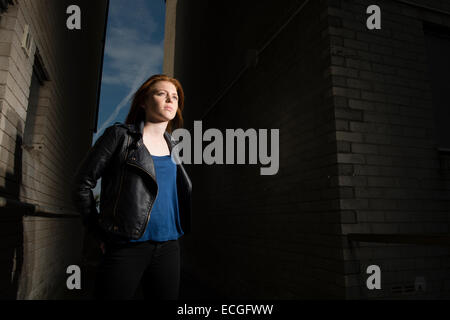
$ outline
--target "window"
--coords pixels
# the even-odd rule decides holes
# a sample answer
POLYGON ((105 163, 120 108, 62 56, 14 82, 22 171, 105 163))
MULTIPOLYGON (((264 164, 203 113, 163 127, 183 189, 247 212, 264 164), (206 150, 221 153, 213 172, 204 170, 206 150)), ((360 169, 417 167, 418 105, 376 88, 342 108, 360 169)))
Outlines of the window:
POLYGON ((14 4, 12 0, 0 0, 0 13, 2 13, 6 11, 7 11, 8 5, 12 5, 14 4))
POLYGON ((434 137, 439 149, 446 153, 450 152, 450 126, 447 125, 450 121, 450 34, 450 30, 443 27, 428 23, 424 23, 424 29, 430 76, 430 84, 432 92, 433 106, 435 124, 434 137))
POLYGON ((40 88, 48 78, 44 67, 38 50, 36 50, 35 58, 33 67, 33 71, 28 102, 27 113, 27 118, 26 118, 23 142, 25 148, 32 148, 34 143, 33 139, 36 133, 37 127, 37 114, 39 99, 39 94, 40 88))

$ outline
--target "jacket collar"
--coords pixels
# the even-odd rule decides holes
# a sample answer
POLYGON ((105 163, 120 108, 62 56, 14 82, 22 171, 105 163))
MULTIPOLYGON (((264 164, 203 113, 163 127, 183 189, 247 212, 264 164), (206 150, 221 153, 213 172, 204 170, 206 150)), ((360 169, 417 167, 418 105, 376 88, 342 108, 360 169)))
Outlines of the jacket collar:
MULTIPOLYGON (((148 157, 148 150, 144 147, 142 149, 143 141, 140 141, 143 135, 144 121, 139 122, 134 124, 125 124, 119 123, 119 125, 125 127, 130 134, 134 135, 139 139, 135 142, 137 143, 137 147, 131 151, 132 153, 127 161, 128 163, 133 164, 141 168, 149 174, 153 179, 156 183, 156 178, 154 165, 152 157, 148 157), (141 147, 138 147, 140 143, 141 147)), ((182 170, 183 174, 189 186, 192 185, 182 165, 177 153, 172 153, 172 148, 181 141, 175 139, 165 130, 164 137, 169 147, 171 153, 180 170, 182 170)))

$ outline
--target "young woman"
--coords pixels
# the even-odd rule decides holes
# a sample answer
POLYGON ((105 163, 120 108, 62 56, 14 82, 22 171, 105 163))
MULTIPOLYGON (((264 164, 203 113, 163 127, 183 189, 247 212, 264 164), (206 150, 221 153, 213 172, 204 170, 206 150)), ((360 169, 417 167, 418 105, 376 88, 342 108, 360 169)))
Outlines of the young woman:
POLYGON ((73 200, 83 219, 84 224, 100 242, 103 255, 97 274, 95 296, 100 299, 132 299, 141 281, 145 299, 178 299, 180 272, 180 253, 179 238, 190 231, 191 201, 191 182, 186 172, 173 149, 177 142, 171 136, 172 131, 183 126, 182 112, 184 105, 184 95, 182 87, 176 79, 163 75, 154 75, 144 82, 134 95, 129 113, 124 124, 117 123, 107 128, 91 149, 81 164, 74 178, 73 200), (92 190, 101 176, 100 214, 97 211, 92 190))

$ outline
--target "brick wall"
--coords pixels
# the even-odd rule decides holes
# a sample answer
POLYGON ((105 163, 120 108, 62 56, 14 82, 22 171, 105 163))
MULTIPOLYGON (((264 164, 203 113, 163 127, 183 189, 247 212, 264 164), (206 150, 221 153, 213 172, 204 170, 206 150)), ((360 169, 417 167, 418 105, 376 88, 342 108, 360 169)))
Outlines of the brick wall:
POLYGON ((192 175, 194 200, 192 234, 183 239, 183 264, 223 294, 235 298, 377 298, 388 299, 417 297, 432 298, 449 297, 449 252, 448 247, 351 242, 346 239, 348 233, 449 233, 449 200, 448 175, 442 173, 439 154, 433 136, 432 100, 422 24, 423 20, 449 26, 449 5, 444 1, 414 1, 423 8, 397 1, 377 1, 382 11, 382 30, 369 31, 366 27, 366 8, 374 3, 367 1, 309 1, 297 15, 291 16, 304 1, 288 1, 282 7, 266 0, 222 5, 199 1, 194 4, 177 0, 175 52, 172 68, 186 89, 185 126, 192 131, 193 120, 203 120, 203 129, 218 128, 224 133, 226 128, 280 128, 280 169, 276 176, 259 176, 259 165, 191 165, 188 169, 192 175), (366 267, 372 264, 380 265, 382 290, 366 289, 366 267), (272 40, 259 55, 257 67, 244 69, 248 49, 261 49, 273 35, 272 40), (423 277, 427 283, 425 293, 397 293, 414 283, 417 277, 423 277), (285 22, 287 27, 276 33, 285 22))
POLYGON ((83 234, 80 221, 73 208, 70 196, 70 179, 80 159, 91 145, 97 99, 97 89, 101 56, 105 1, 100 1, 93 5, 85 1, 74 1, 19 0, 0 16, 0 194, 2 201, 0 223, 2 231, 1 284, 2 296, 13 299, 42 299, 59 297, 65 289, 66 266, 80 263, 83 234), (28 108, 35 54, 38 49, 49 78, 39 89, 32 138, 24 144, 24 130, 31 117, 28 108), (71 4, 80 4, 83 14, 81 31, 69 31, 66 27, 66 7, 71 4), (27 56, 20 46, 25 25, 29 25, 32 38, 31 54, 27 56))
MULTIPOLYGON (((329 94, 333 96, 335 107, 337 154, 339 169, 338 182, 341 194, 340 206, 343 214, 355 216, 355 221, 342 222, 342 233, 449 233, 449 194, 448 182, 440 170, 439 155, 433 135, 434 125, 429 73, 422 21, 428 21, 450 27, 450 15, 395 1, 376 1, 382 12, 382 30, 370 30, 366 28, 366 9, 372 1, 349 1, 331 1, 328 11, 329 27, 325 32, 329 37, 331 45, 331 64, 325 74, 334 82, 329 94)), ((348 298, 405 298, 409 296, 432 297, 449 297, 449 249, 445 247, 429 247, 417 245, 355 243, 344 247, 344 260, 349 266, 344 279, 348 298), (367 278, 366 267, 372 264, 380 265, 382 274, 382 290, 367 291, 365 282, 367 278), (425 277, 426 293, 397 293, 394 287, 414 285, 416 277, 425 277)), ((450 11, 450 7, 445 1, 414 1, 435 9, 450 11)))
MULTIPOLYGON (((203 132, 208 128, 219 128, 224 134, 226 128, 280 129, 280 169, 274 176, 260 176, 260 165, 197 165, 189 167, 192 175, 194 200, 193 233, 184 239, 183 264, 223 294, 235 298, 336 298, 344 296, 342 251, 340 234, 339 189, 337 181, 336 148, 334 129, 333 100, 326 95, 331 87, 331 79, 323 76, 328 67, 330 47, 327 38, 321 36, 327 26, 326 7, 324 1, 310 1, 286 26, 260 54, 256 67, 247 69, 235 84, 205 117, 205 112, 245 65, 247 50, 261 49, 301 5, 304 1, 290 1, 282 6, 270 1, 251 2, 203 6, 198 3, 184 14, 181 9, 176 19, 181 34, 176 43, 175 74, 187 87, 185 116, 187 128, 191 128, 194 120, 203 120, 203 132), (190 26, 180 27, 180 20, 190 26)), ((353 221, 356 217, 346 214, 343 219, 353 221)))

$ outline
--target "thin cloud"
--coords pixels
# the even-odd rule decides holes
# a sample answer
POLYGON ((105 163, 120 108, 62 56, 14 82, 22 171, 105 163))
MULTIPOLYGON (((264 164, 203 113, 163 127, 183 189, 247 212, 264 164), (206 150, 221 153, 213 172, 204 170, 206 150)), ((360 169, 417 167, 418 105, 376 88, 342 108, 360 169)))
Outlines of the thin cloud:
POLYGON ((126 97, 124 97, 120 103, 116 106, 111 114, 103 123, 100 127, 95 135, 94 139, 96 140, 99 135, 114 121, 119 113, 128 103, 134 93, 138 88, 148 77, 149 72, 148 71, 148 65, 147 67, 143 67, 138 75, 135 75, 135 80, 131 89, 128 93, 126 97))
POLYGON ((136 81, 136 75, 141 72, 144 67, 146 71, 158 69, 162 63, 163 57, 163 40, 159 43, 149 43, 140 31, 129 28, 118 29, 112 26, 111 35, 105 49, 105 54, 108 60, 102 80, 104 84, 115 85, 120 85, 131 89, 136 81))
POLYGON ((154 41, 157 24, 143 0, 133 0, 133 6, 129 2, 117 0, 112 0, 110 4, 109 22, 108 31, 105 49, 104 69, 102 79, 102 85, 116 85, 129 89, 128 92, 122 100, 114 109, 110 116, 99 127, 95 139, 101 134, 106 127, 113 123, 119 113, 127 104, 134 93, 138 88, 150 75, 158 72, 163 61, 163 40, 159 42, 154 41))

